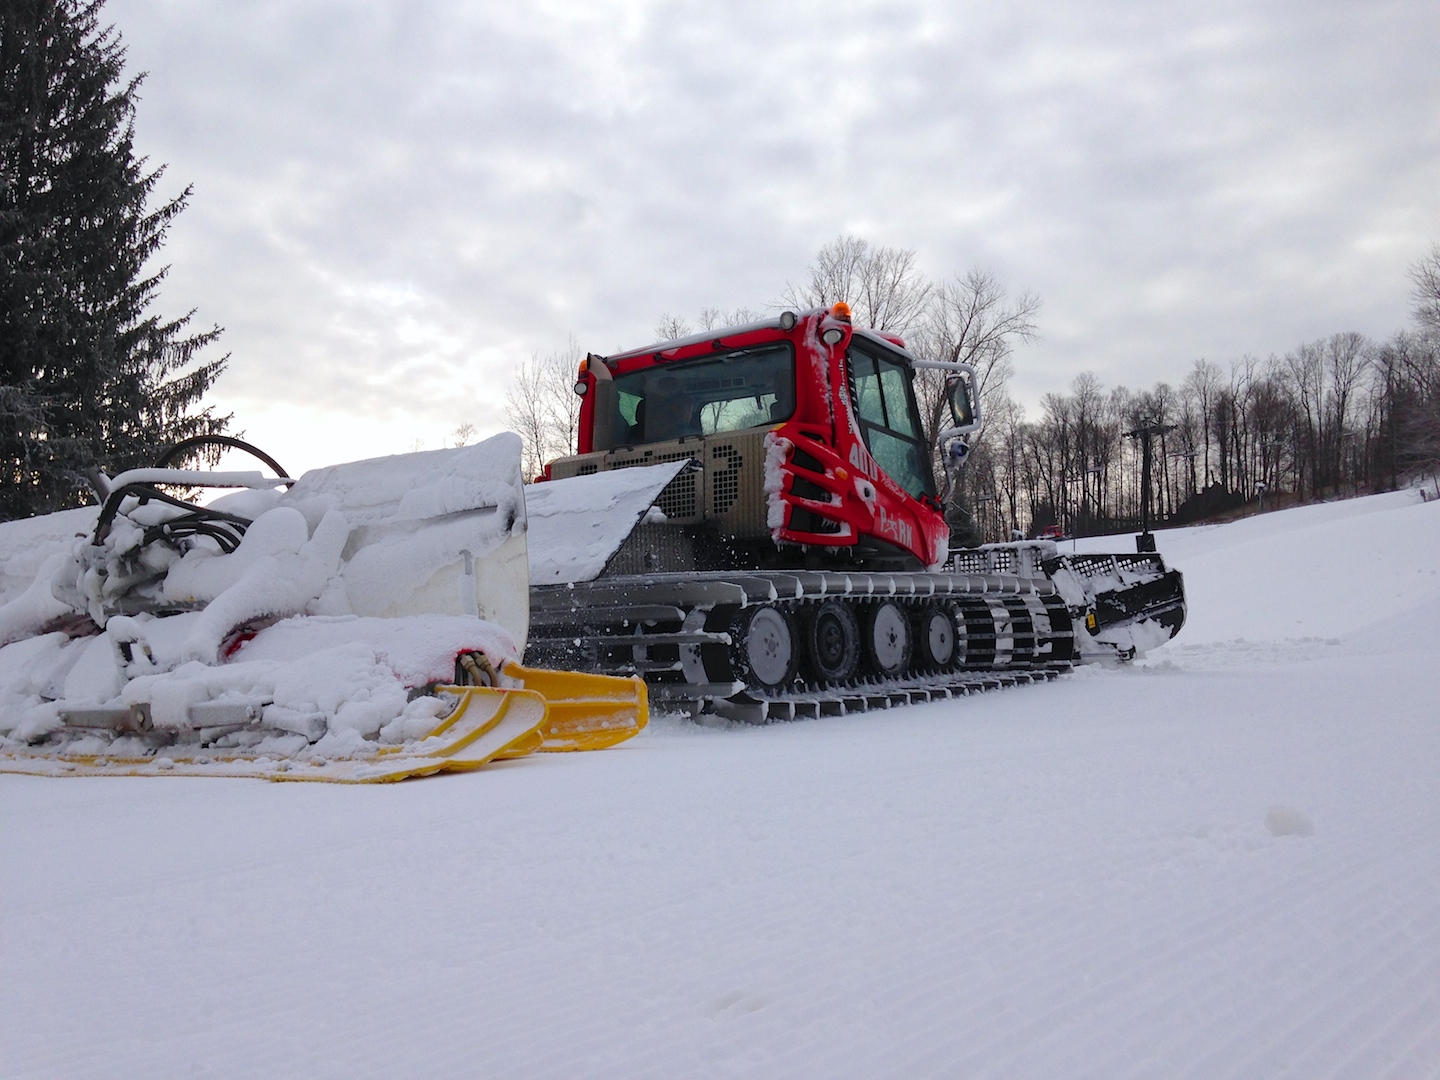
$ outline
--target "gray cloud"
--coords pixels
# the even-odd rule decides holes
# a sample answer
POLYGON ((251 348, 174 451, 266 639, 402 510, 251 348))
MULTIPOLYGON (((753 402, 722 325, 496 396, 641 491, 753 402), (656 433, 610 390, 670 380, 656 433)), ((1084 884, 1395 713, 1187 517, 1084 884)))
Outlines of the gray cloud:
POLYGON ((1191 359, 1268 352, 1344 328, 1383 336, 1405 322, 1406 268, 1440 232, 1440 89, 1432 73, 1440 22, 1431 4, 1254 3, 824 3, 243 3, 113 0, 106 10, 127 40, 132 67, 150 71, 138 120, 141 148, 170 166, 166 186, 195 181, 195 199, 172 233, 166 304, 224 324, 234 360, 219 390, 242 424, 266 430, 265 402, 284 399, 337 449, 388 452, 437 439, 462 419, 498 429, 508 371, 532 349, 556 348, 571 334, 598 352, 643 343, 660 312, 763 305, 801 273, 816 247, 843 231, 915 249, 933 275, 985 264, 1011 286, 1041 292, 1043 341, 1017 356, 1017 390, 1031 400, 1087 369, 1132 386, 1181 375, 1191 359))

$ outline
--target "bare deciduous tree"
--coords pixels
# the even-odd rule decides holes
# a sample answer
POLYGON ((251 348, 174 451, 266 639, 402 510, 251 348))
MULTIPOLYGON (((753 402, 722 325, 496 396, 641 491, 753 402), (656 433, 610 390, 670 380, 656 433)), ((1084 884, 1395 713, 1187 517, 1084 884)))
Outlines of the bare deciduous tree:
POLYGON ((1198 359, 1193 362, 1191 371, 1182 386, 1182 395, 1188 395, 1193 399, 1199 418, 1202 431, 1200 441, 1203 458, 1203 476, 1205 486, 1212 482, 1210 454, 1211 444, 1211 425, 1216 401, 1220 393, 1222 384, 1222 372, 1218 366, 1204 359, 1198 359))
POLYGON ((1345 471, 1342 457, 1348 452, 1353 456, 1358 433, 1352 425, 1354 419, 1354 402, 1362 376, 1373 360, 1373 345, 1362 335, 1354 331, 1333 335, 1325 341, 1325 357, 1327 382, 1326 407, 1332 436, 1327 451, 1327 480, 1333 486, 1339 484, 1345 471))
POLYGON ((669 341, 690 336, 693 332, 691 325, 683 319, 667 312, 660 317, 655 326, 654 331, 657 341, 669 341))
POLYGON ((993 378, 1002 384, 1009 375, 1008 360, 1017 342, 1032 342, 1037 336, 1036 318, 1042 303, 1038 296, 1026 290, 1012 300, 990 271, 972 269, 937 287, 927 313, 924 331, 916 344, 932 358, 969 364, 976 369, 981 393, 993 378))
POLYGON ((934 290, 916 266, 916 254, 913 250, 883 247, 873 249, 861 267, 858 301, 858 312, 863 322, 874 329, 900 334, 908 333, 918 320, 923 318, 934 290))
MULTIPOLYGON (((1378 393, 1373 394, 1372 415, 1379 436, 1375 463, 1394 485, 1401 475, 1420 473, 1440 477, 1440 334, 1421 332, 1401 332, 1377 350, 1375 369, 1378 393)), ((1436 492, 1440 495, 1440 478, 1436 492)))
POLYGON ((536 351, 517 369, 507 397, 506 413, 511 427, 523 438, 522 469, 526 477, 538 476, 546 462, 575 452, 575 442, 581 401, 574 391, 576 373, 583 353, 573 337, 565 348, 543 355, 536 351))
POLYGON ((926 313, 926 306, 931 296, 932 286, 918 268, 914 250, 872 245, 855 236, 843 236, 821 248, 809 270, 808 281, 803 285, 789 284, 782 295, 780 305, 803 309, 830 306, 837 302, 845 302, 851 307, 853 319, 858 325, 899 335, 906 334, 926 313))
POLYGON ((1440 244, 1432 244, 1429 253, 1410 268, 1410 275, 1413 283, 1412 298, 1415 302, 1414 316, 1423 328, 1432 333, 1440 334, 1440 244))
POLYGON ((756 322, 764 317, 762 313, 748 308, 724 309, 709 307, 700 310, 697 329, 684 318, 667 313, 661 316, 654 328, 657 341, 671 341, 687 337, 699 332, 706 332, 756 322))
POLYGON ((759 321, 763 317, 762 313, 742 307, 731 310, 725 310, 714 308, 704 308, 700 313, 699 320, 701 329, 706 332, 727 327, 739 326, 759 321))
MULTIPOLYGON (((912 351, 926 359, 970 364, 976 371, 976 389, 983 411, 988 411, 1003 394, 1011 371, 1009 360, 1016 343, 1033 341, 1037 336, 1036 318, 1041 304, 1040 298, 1027 290, 1012 300, 991 272, 972 268, 931 291, 923 322, 910 343, 912 351)), ((927 440, 933 440, 946 409, 944 373, 931 369, 917 371, 916 383, 927 440)))
POLYGON ((785 306, 803 309, 832 306, 836 302, 850 303, 852 298, 857 296, 861 264, 865 261, 869 250, 868 242, 855 236, 843 236, 822 247, 808 270, 808 280, 804 285, 788 284, 777 306, 785 306))

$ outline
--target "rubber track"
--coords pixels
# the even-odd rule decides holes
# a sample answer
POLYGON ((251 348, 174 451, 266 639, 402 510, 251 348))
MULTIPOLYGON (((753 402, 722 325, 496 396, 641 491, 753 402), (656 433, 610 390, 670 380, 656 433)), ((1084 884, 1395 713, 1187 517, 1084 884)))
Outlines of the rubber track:
MULTIPOLYGON (((1052 680, 1063 672, 1054 669, 1012 671, 958 672, 924 678, 865 682, 849 687, 799 691, 785 694, 760 696, 749 690, 741 697, 752 700, 757 719, 769 721, 844 715, 934 701, 954 699, 984 692, 1052 680)), ((727 705, 745 708, 751 702, 731 700, 727 705)))
POLYGON ((685 709, 713 706, 757 720, 836 715, 961 696, 1050 679, 1072 667, 1073 633, 1067 611, 1048 579, 1003 574, 851 573, 822 571, 667 574, 606 578, 583 584, 532 589, 529 662, 613 674, 639 674, 647 678, 653 701, 685 709), (686 681, 680 654, 685 645, 709 649, 706 669, 714 667, 715 646, 730 648, 729 615, 750 607, 772 603, 801 613, 806 606, 841 597, 861 603, 893 600, 910 610, 945 601, 959 602, 967 628, 967 664, 949 672, 911 672, 889 681, 862 674, 842 686, 798 682, 779 691, 747 686, 733 678, 702 682, 686 681), (1051 625, 1038 638, 1032 618, 1041 607, 1051 625), (997 635, 1012 643, 997 664, 997 635), (1006 634, 995 624, 997 616, 1009 623, 1006 634))

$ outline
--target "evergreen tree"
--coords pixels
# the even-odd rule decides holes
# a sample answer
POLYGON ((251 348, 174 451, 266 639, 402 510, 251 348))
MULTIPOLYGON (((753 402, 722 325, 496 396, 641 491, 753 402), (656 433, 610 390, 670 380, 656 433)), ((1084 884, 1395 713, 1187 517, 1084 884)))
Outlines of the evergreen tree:
POLYGON ((149 169, 133 148, 135 104, 141 77, 124 78, 125 51, 117 32, 97 20, 103 0, 6 0, 0 7, 0 521, 90 502, 85 476, 96 467, 111 473, 151 463, 161 447, 190 435, 223 431, 230 420, 197 405, 229 357, 197 363, 196 353, 217 338, 220 328, 195 333, 190 326, 194 311, 169 321, 150 310, 167 269, 150 266, 171 223, 185 206, 191 188, 151 210, 148 203, 164 168, 149 169))

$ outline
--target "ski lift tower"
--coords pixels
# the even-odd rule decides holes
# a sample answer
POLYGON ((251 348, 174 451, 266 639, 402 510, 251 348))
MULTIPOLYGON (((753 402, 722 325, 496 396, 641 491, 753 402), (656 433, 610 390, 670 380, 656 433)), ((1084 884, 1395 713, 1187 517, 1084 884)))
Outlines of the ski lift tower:
POLYGON ((1150 525, 1152 458, 1152 439, 1175 430, 1175 425, 1163 425, 1153 420, 1148 420, 1135 429, 1124 433, 1124 438, 1139 439, 1142 451, 1142 469, 1141 532, 1136 537, 1136 552, 1156 552, 1156 546, 1150 525))

